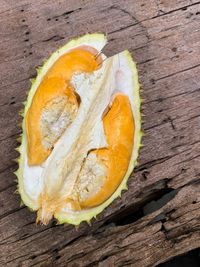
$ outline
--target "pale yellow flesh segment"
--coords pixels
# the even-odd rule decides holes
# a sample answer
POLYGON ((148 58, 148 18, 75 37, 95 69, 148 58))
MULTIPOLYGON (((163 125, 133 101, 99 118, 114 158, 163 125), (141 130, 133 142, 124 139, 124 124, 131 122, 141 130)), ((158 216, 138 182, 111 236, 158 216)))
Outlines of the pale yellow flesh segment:
MULTIPOLYGON (((59 102, 56 108, 61 109, 57 117, 61 117, 61 121, 67 126, 72 122, 76 114, 78 107, 78 101, 72 87, 70 85, 70 81, 74 73, 81 72, 91 73, 98 68, 101 61, 101 57, 96 57, 97 51, 93 48, 86 46, 82 46, 67 53, 59 58, 50 69, 39 86, 34 96, 30 107, 26 116, 26 130, 28 142, 28 159, 29 165, 40 165, 51 153, 53 146, 53 142, 61 136, 57 136, 56 131, 50 131, 48 136, 48 127, 53 127, 52 123, 47 124, 47 128, 41 127, 41 119, 43 116, 44 111, 50 103, 60 100, 60 104, 59 102), (65 105, 61 108, 63 101, 65 101, 65 105), (64 109, 68 105, 69 109, 64 109)), ((53 111, 49 110, 49 115, 51 116, 53 111)), ((62 133, 65 129, 57 129, 62 133)), ((51 119, 49 116, 49 120, 51 123, 51 119)))
POLYGON ((89 154, 85 161, 80 173, 79 178, 75 186, 75 190, 77 199, 74 204, 74 209, 81 209, 94 207, 99 205, 109 198, 120 184, 128 168, 133 147, 134 133, 134 121, 128 96, 121 94, 117 94, 114 99, 110 109, 104 117, 103 122, 108 147, 92 151, 89 154), (87 179, 88 179, 91 184, 87 183, 87 179))

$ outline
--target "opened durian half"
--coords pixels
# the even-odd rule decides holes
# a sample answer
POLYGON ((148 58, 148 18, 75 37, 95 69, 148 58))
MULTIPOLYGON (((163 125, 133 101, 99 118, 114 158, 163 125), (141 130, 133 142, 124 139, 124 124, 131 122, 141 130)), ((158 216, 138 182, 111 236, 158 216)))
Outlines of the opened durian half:
POLYGON ((18 180, 18 189, 24 204, 32 210, 37 211, 37 221, 47 224, 53 217, 57 219, 59 223, 67 223, 78 225, 83 221, 89 221, 103 210, 127 188, 127 180, 135 166, 141 139, 140 99, 137 69, 128 50, 108 58, 101 52, 107 41, 104 34, 86 34, 78 39, 73 39, 53 54, 38 71, 37 77, 32 83, 25 106, 22 126, 23 130, 21 144, 19 148, 20 155, 19 162, 19 168, 16 173, 18 180))

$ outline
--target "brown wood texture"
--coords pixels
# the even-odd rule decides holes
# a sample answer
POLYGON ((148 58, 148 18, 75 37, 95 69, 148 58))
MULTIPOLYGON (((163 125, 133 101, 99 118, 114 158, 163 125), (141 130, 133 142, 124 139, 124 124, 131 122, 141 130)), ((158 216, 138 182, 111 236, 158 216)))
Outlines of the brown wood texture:
POLYGON ((36 1, 26 0, 0 0, 0 265, 9 267, 26 266, 74 266, 118 266, 151 267, 200 246, 200 99, 200 1, 194 0, 91 0, 66 0, 54 1, 40 0, 36 1), (143 141, 144 147, 140 150, 139 164, 129 181, 129 189, 92 222, 92 227, 84 223, 77 229, 68 225, 56 225, 55 221, 46 227, 35 224, 35 215, 24 206, 20 207, 20 197, 14 193, 16 189, 15 176, 11 173, 18 167, 12 160, 19 155, 13 150, 17 145, 16 138, 21 130, 16 126, 20 119, 18 113, 26 96, 26 92, 30 87, 29 79, 36 75, 35 68, 56 49, 67 42, 72 37, 89 32, 106 32, 110 41, 104 50, 108 56, 128 48, 137 62, 142 90, 144 122, 143 127, 145 134, 143 141), (148 202, 161 198, 166 192, 168 196, 158 209, 148 213, 148 202))

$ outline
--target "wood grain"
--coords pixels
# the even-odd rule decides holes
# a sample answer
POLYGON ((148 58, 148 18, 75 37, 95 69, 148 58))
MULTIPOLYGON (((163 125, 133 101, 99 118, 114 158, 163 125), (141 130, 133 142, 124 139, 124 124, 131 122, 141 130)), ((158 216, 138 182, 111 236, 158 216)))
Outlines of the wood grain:
POLYGON ((65 1, 29 0, 11 1, 0 0, 0 167, 0 265, 9 267, 26 266, 134 266, 139 267, 154 266, 171 258, 200 246, 200 187, 200 75, 200 1, 194 0, 112 0, 71 0, 65 1), (122 198, 118 199, 93 221, 92 227, 82 223, 78 230, 71 226, 57 225, 54 221, 47 227, 34 224, 36 215, 20 204, 20 197, 14 193, 16 189, 15 176, 11 173, 18 167, 12 160, 18 156, 14 149, 17 145, 16 138, 21 131, 17 124, 21 121, 18 113, 30 87, 29 79, 36 75, 35 68, 56 49, 73 37, 88 32, 102 31, 107 33, 109 42, 104 51, 108 56, 128 48, 138 64, 142 90, 141 95, 144 100, 142 107, 144 136, 143 141, 144 147, 140 150, 139 164, 129 181, 129 190, 123 193, 122 198), (162 197, 166 192, 172 198, 158 209, 148 214, 146 204, 162 197))

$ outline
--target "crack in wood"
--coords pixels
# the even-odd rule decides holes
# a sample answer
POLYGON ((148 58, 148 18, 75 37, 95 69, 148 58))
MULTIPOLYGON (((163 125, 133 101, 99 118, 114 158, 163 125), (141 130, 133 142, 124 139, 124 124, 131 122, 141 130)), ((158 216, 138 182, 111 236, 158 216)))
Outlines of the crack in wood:
MULTIPOLYGON (((165 97, 162 98, 162 102, 166 100, 175 98, 181 96, 189 95, 200 91, 200 88, 199 88, 186 92, 184 92, 172 95, 165 97)), ((149 104, 151 103, 158 102, 161 100, 158 98, 148 101, 145 101, 143 105, 149 104)))
POLYGON ((23 207, 15 208, 11 210, 4 213, 5 214, 0 215, 0 220, 1 220, 8 216, 14 214, 12 213, 20 212, 18 211, 22 210, 26 208, 24 205, 23 207))
POLYGON ((188 143, 182 143, 178 145, 172 147, 171 149, 175 149, 185 146, 193 146, 199 143, 200 143, 200 140, 198 140, 192 143, 186 142, 188 143))
POLYGON ((66 16, 68 16, 81 10, 82 8, 81 7, 73 10, 66 11, 63 13, 59 15, 51 17, 50 19, 49 17, 50 20, 55 19, 66 16))
POLYGON ((128 29, 138 24, 139 23, 134 23, 129 25, 116 30, 108 32, 108 34, 112 34, 117 33, 124 30, 128 29))
POLYGON ((0 189, 0 193, 1 193, 13 187, 16 187, 17 183, 15 183, 17 182, 13 183, 7 186, 2 189, 0 189))
POLYGON ((175 12, 179 11, 183 10, 181 11, 186 11, 187 9, 187 8, 198 5, 200 4, 200 0, 199 2, 193 3, 190 4, 176 9, 171 10, 167 12, 162 11, 162 13, 157 15, 157 16, 152 17, 152 19, 158 18, 164 16, 169 15, 175 12))
POLYGON ((48 42, 53 40, 54 41, 59 41, 64 39, 66 38, 58 35, 55 35, 47 39, 41 41, 44 42, 48 42))
POLYGON ((145 170, 157 164, 159 164, 163 163, 171 158, 171 156, 165 156, 165 157, 149 161, 145 163, 141 164, 137 167, 136 168, 135 170, 136 172, 145 170))
POLYGON ((173 77, 175 75, 186 72, 190 70, 192 70, 200 66, 200 64, 197 64, 188 68, 183 69, 179 71, 175 72, 165 76, 163 76, 157 79, 155 79, 155 81, 159 81, 167 78, 173 77))
POLYGON ((195 159, 200 158, 200 153, 199 155, 192 157, 182 161, 182 163, 185 163, 191 161, 195 159))
POLYGON ((120 6, 116 5, 113 5, 108 8, 102 11, 106 11, 111 10, 113 9, 118 10, 125 14, 126 15, 128 15, 132 20, 137 22, 138 25, 140 22, 136 17, 137 16, 135 16, 129 11, 125 9, 120 6))
POLYGON ((192 120, 200 117, 200 114, 194 116, 192 116, 189 118, 185 120, 182 120, 182 122, 192 121, 192 120))

